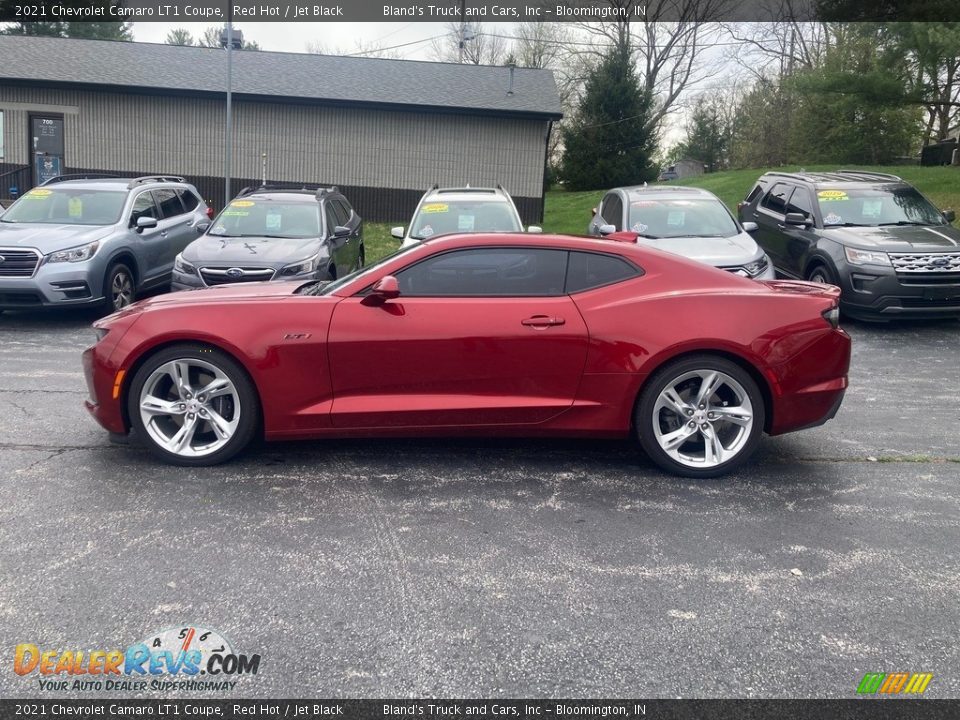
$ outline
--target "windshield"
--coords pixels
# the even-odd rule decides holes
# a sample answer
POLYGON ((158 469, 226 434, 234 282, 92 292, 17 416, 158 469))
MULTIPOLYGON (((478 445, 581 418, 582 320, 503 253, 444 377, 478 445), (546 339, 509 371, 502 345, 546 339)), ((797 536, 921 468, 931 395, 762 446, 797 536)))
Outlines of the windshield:
POLYGON ((647 238, 700 237, 732 237, 740 232, 732 217, 719 200, 707 198, 696 199, 652 199, 632 200, 629 211, 629 229, 647 238))
POLYGON ((941 225, 945 223, 941 213, 914 188, 907 186, 888 186, 868 189, 852 188, 834 189, 822 188, 817 190, 817 198, 825 226, 843 225, 881 226, 886 225, 941 225))
POLYGON ((430 202, 423 205, 412 222, 410 237, 420 240, 436 235, 451 233, 488 232, 522 232, 522 228, 510 204, 500 201, 469 200, 461 201, 430 202))
POLYGON ((296 291, 302 294, 327 295, 331 294, 348 282, 352 281, 360 276, 368 273, 372 273, 385 263, 401 255, 409 252, 422 246, 413 244, 405 248, 402 248, 382 258, 374 264, 366 266, 344 276, 332 282, 325 282, 321 284, 313 284, 303 286, 296 291))
POLYGON ((33 223, 107 226, 118 222, 126 197, 126 191, 113 191, 82 189, 37 187, 31 190, 10 207, 0 218, 0 222, 9 223, 33 223))
POLYGON ((296 238, 316 238, 321 236, 319 206, 317 202, 281 202, 259 199, 238 199, 233 201, 218 215, 207 235, 219 237, 296 238))

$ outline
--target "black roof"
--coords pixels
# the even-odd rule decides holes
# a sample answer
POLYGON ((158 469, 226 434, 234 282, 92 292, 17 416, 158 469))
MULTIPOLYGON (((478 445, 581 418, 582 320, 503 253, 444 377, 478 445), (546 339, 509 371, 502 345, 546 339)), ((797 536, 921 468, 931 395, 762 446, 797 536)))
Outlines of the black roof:
MULTIPOLYGON (((399 109, 440 110, 478 114, 534 116, 546 119, 559 119, 562 115, 555 79, 550 70, 515 68, 512 94, 509 67, 258 51, 233 52, 232 91, 238 99, 311 102, 327 104, 389 106, 399 109)), ((226 52, 222 49, 125 42, 28 36, 0 35, 0 81, 34 86, 77 87, 113 91, 136 91, 153 94, 225 95, 226 52)))

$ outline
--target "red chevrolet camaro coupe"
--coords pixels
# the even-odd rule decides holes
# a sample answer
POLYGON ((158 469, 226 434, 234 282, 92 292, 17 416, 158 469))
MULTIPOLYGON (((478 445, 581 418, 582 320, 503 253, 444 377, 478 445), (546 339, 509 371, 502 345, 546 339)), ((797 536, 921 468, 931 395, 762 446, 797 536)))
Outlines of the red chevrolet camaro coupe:
POLYGON ((269 440, 304 438, 444 435, 636 437, 651 459, 666 470, 689 477, 715 477, 740 465, 755 451, 763 431, 773 435, 822 424, 838 411, 847 383, 851 339, 838 325, 838 288, 801 282, 756 282, 684 258, 637 245, 574 236, 450 235, 412 246, 332 283, 243 283, 160 296, 136 303, 94 324, 99 341, 84 353, 90 412, 109 432, 127 434, 132 428, 161 459, 179 465, 211 465, 231 458, 259 434, 269 440))

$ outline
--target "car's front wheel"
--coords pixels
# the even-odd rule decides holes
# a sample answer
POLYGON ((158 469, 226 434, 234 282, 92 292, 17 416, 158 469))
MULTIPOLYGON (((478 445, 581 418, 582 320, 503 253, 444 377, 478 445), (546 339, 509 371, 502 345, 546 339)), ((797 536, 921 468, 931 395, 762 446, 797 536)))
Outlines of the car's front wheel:
POLYGON ((757 448, 764 425, 764 403, 759 387, 749 373, 732 361, 714 355, 698 355, 671 362, 653 375, 645 389, 636 408, 635 424, 640 443, 647 455, 660 467, 675 474, 693 478, 710 478, 724 474, 745 463, 757 448))
POLYGON ((116 312, 134 301, 136 294, 136 284, 134 276, 129 267, 122 263, 115 263, 109 269, 106 275, 104 285, 105 302, 104 307, 108 313, 116 312))
POLYGON ((834 273, 826 265, 818 263, 812 266, 807 273, 807 280, 811 282, 822 284, 837 285, 838 283, 834 273))
POLYGON ((147 360, 138 370, 132 381, 127 398, 129 417, 136 432, 156 456, 169 463, 188 466, 214 465, 230 459, 251 442, 259 422, 259 401, 255 387, 239 363, 222 351, 202 345, 180 345, 161 350, 147 360))

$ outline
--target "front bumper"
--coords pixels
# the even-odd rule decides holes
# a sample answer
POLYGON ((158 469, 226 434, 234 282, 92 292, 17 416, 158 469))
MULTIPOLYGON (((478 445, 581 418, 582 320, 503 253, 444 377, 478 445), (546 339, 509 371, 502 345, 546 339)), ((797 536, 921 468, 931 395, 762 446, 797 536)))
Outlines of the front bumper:
POLYGON ((48 309, 58 307, 82 307, 100 304, 104 301, 101 284, 102 278, 91 272, 86 263, 79 263, 72 267, 67 263, 59 263, 52 265, 41 265, 32 278, 0 277, 0 309, 15 310, 48 309))
POLYGON ((893 269, 879 266, 856 266, 848 264, 842 269, 841 280, 842 293, 840 306, 843 313, 849 317, 868 320, 941 318, 960 317, 960 273, 896 273, 893 269))

